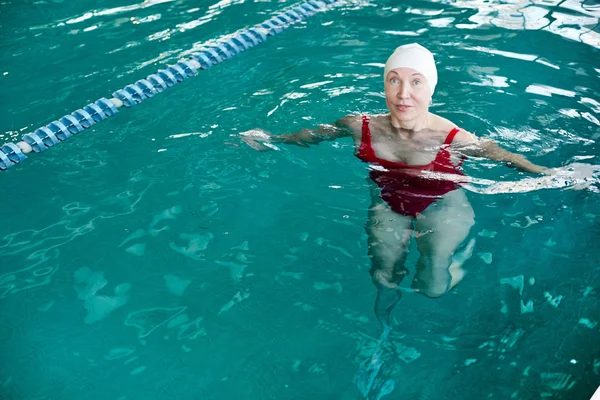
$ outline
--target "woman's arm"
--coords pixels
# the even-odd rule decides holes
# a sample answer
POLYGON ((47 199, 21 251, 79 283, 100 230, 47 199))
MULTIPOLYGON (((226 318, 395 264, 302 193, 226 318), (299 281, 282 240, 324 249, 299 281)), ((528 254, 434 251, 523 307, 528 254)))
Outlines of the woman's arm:
POLYGON ((490 159, 494 161, 503 162, 508 166, 519 170, 525 172, 545 174, 551 174, 551 170, 545 167, 534 164, 527 160, 523 155, 512 153, 502 148, 494 141, 487 139, 480 139, 466 131, 462 130, 456 135, 455 139, 459 152, 468 156, 483 157, 490 159))
POLYGON ((258 150, 266 150, 271 143, 280 143, 291 144, 306 147, 317 144, 326 140, 332 140, 343 137, 352 135, 352 127, 355 117, 347 116, 337 120, 332 124, 321 124, 317 129, 303 129, 299 132, 288 134, 276 135, 276 136, 262 130, 253 130, 241 133, 243 141, 252 147, 258 150))

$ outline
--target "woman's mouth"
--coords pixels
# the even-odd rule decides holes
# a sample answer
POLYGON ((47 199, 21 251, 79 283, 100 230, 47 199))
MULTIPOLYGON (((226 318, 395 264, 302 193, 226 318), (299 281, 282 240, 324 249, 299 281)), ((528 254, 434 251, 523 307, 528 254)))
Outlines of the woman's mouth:
POLYGON ((411 106, 405 105, 396 105, 396 109, 401 112, 405 112, 412 108, 411 106))

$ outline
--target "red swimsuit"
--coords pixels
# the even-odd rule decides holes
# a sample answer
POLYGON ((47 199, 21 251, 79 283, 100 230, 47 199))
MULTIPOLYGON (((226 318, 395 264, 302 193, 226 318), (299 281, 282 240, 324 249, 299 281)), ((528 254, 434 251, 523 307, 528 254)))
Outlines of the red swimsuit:
POLYGON ((402 215, 415 216, 423 211, 431 204, 437 200, 443 195, 457 188, 455 182, 422 177, 412 171, 424 170, 464 175, 459 169, 462 161, 455 167, 450 158, 450 154, 447 149, 460 129, 456 128, 451 130, 435 158, 431 163, 424 165, 411 165, 384 160, 377 157, 371 143, 371 133, 369 127, 369 117, 363 117, 362 138, 357 157, 366 162, 376 164, 386 169, 385 171, 377 170, 371 170, 370 177, 381 189, 381 198, 387 202, 394 211, 402 215))

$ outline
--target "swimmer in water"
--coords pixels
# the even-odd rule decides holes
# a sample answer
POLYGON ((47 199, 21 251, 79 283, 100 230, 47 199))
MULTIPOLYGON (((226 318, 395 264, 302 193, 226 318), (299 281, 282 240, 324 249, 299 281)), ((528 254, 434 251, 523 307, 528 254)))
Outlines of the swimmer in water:
POLYGON ((420 253, 412 285, 413 291, 433 298, 442 296, 458 284, 465 275, 463 264, 472 254, 475 240, 466 240, 474 223, 474 212, 464 192, 458 189, 457 179, 443 179, 444 176, 464 177, 460 167, 466 156, 483 157, 506 164, 521 171, 538 174, 549 174, 553 171, 530 162, 524 157, 504 150, 493 141, 480 139, 446 119, 430 112, 429 108, 438 80, 437 70, 432 52, 420 45, 415 43, 399 46, 387 60, 384 71, 384 90, 388 113, 381 115, 349 115, 341 118, 331 125, 322 125, 317 129, 274 136, 258 129, 242 133, 242 140, 257 150, 265 150, 275 142, 306 146, 351 135, 354 139, 356 156, 370 165, 371 200, 366 228, 368 235, 368 250, 372 265, 370 273, 377 290, 375 313, 386 331, 390 329, 389 314, 401 297, 399 284, 408 272, 405 263, 409 242, 414 236, 420 253))

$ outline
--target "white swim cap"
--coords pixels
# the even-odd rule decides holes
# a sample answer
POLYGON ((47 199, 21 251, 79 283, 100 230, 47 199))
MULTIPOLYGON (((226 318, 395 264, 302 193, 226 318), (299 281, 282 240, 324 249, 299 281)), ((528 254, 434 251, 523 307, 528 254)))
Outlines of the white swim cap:
POLYGON ((426 48, 416 43, 399 46, 388 59, 385 65, 384 74, 384 82, 390 70, 403 67, 411 68, 421 73, 427 79, 429 87, 431 88, 431 94, 433 95, 438 78, 433 54, 426 48))

